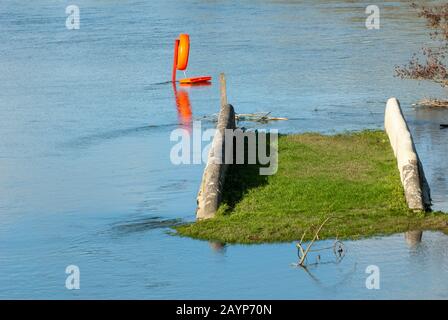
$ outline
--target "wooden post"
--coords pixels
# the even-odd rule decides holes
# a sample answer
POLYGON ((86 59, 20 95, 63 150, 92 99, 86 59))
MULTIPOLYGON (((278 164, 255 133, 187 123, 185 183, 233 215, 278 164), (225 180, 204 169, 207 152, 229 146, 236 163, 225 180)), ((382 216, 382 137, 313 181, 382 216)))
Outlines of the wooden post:
POLYGON ((220 75, 220 84, 221 102, 221 108, 228 104, 227 101, 226 84, 225 75, 226 74, 222 73, 220 75))

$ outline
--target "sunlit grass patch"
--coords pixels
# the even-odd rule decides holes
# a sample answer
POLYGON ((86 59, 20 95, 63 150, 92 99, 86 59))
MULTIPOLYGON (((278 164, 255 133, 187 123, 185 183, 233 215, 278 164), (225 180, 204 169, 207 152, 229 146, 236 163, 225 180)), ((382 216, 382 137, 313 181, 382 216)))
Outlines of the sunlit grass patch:
MULTIPOLYGON (((293 241, 299 239, 306 229, 316 227, 327 217, 331 217, 320 234, 320 238, 332 238, 353 239, 375 235, 381 235, 417 229, 448 230, 448 216, 442 213, 414 213, 407 208, 396 162, 386 134, 381 131, 364 131, 330 136, 312 133, 279 136, 279 163, 278 172, 271 176, 259 176, 258 165, 230 165, 224 188, 223 201, 216 218, 175 227, 179 234, 196 238, 231 243, 251 243, 293 241)), ((313 232, 309 232, 307 237, 311 237, 313 232)))

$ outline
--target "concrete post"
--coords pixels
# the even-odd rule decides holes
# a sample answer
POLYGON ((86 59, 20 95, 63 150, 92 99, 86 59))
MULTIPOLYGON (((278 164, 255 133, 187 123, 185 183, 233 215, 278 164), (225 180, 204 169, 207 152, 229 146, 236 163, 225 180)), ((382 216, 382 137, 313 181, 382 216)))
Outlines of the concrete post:
POLYGON ((430 204, 429 189, 426 182, 420 160, 419 160, 410 131, 404 118, 402 112, 399 102, 396 98, 390 98, 387 102, 385 113, 385 129, 389 137, 392 148, 397 160, 400 176, 404 189, 406 200, 409 208, 417 211, 426 210, 430 204))
POLYGON ((216 133, 215 133, 204 171, 200 187, 197 198, 198 207, 196 213, 197 220, 213 218, 215 215, 221 201, 222 188, 223 188, 227 166, 224 162, 225 160, 225 129, 235 129, 236 125, 235 120, 235 115, 234 108, 228 104, 223 106, 222 106, 219 115, 216 133))

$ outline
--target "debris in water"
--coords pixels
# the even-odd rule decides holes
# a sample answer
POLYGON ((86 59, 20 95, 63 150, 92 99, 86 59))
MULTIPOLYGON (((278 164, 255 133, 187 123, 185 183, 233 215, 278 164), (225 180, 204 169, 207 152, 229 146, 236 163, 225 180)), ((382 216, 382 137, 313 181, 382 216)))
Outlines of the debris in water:
POLYGON ((417 106, 431 107, 438 108, 448 108, 448 100, 430 99, 423 99, 412 105, 417 106))
MULTIPOLYGON (((266 123, 270 121, 279 121, 288 120, 288 118, 284 117, 274 117, 268 116, 272 113, 270 112, 261 112, 259 113, 235 114, 235 120, 238 121, 251 121, 255 122, 266 123)), ((204 120, 208 120, 213 122, 217 122, 218 116, 218 114, 214 114, 210 116, 205 116, 201 118, 204 120)))
POLYGON ((344 244, 336 238, 332 246, 310 250, 316 240, 319 240, 319 233, 323 227, 330 218, 326 218, 316 231, 312 240, 306 248, 303 244, 303 240, 306 234, 306 230, 303 234, 301 240, 297 243, 299 262, 295 266, 300 266, 306 268, 307 265, 315 265, 325 263, 339 263, 344 258, 346 250, 344 244), (307 263, 308 259, 307 257, 310 252, 317 252, 325 250, 332 250, 334 255, 335 259, 334 261, 326 261, 322 262, 321 254, 317 255, 315 263, 307 263))
POLYGON ((262 113, 242 114, 236 114, 235 117, 237 121, 252 121, 265 123, 271 121, 289 120, 287 119, 289 118, 281 117, 269 117, 269 116, 271 112, 267 112, 269 113, 262 113))

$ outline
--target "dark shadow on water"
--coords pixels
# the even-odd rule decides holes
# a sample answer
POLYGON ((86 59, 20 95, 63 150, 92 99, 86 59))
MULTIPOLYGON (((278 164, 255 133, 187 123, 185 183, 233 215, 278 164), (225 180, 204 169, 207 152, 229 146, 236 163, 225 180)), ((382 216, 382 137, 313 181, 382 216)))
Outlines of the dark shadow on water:
POLYGON ((145 288, 153 290, 154 289, 162 288, 163 287, 167 287, 171 285, 171 282, 165 281, 156 282, 158 281, 154 282, 150 282, 144 285, 145 287, 145 288))
POLYGON ((153 86, 158 86, 172 84, 172 82, 170 79, 169 81, 165 81, 154 83, 149 84, 144 87, 145 90, 151 90, 153 86))
POLYGON ((183 221, 180 219, 164 219, 161 217, 156 216, 152 217, 143 218, 116 224, 110 229, 112 233, 117 236, 125 236, 130 234, 144 232, 156 229, 165 228, 170 228, 174 226, 180 225, 183 221))
POLYGON ((114 140, 123 137, 149 133, 150 132, 157 131, 164 128, 173 128, 177 127, 177 123, 175 124, 153 125, 144 126, 122 129, 113 130, 84 136, 70 141, 61 145, 63 147, 70 147, 81 148, 86 147, 111 140, 114 140))

